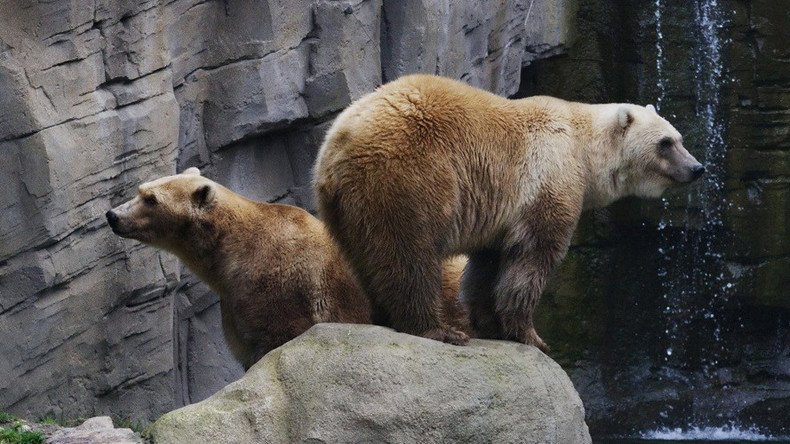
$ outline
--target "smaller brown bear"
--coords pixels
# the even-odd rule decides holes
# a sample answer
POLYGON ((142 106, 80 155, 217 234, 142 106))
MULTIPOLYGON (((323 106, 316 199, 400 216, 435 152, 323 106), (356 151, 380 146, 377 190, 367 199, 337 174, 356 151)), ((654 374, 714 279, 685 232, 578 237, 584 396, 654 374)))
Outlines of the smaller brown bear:
MULTIPOLYGON (((297 207, 252 201, 202 176, 197 168, 190 168, 181 174, 165 177, 139 185, 137 197, 105 213, 114 233, 172 252, 219 295, 224 335, 234 355, 247 369, 269 351, 294 338, 318 322, 371 323, 370 306, 351 270, 320 221, 307 212, 297 207)), ((444 317, 449 324, 468 332, 468 315, 458 298, 460 275, 467 260, 455 258, 445 262, 443 281, 444 317)))

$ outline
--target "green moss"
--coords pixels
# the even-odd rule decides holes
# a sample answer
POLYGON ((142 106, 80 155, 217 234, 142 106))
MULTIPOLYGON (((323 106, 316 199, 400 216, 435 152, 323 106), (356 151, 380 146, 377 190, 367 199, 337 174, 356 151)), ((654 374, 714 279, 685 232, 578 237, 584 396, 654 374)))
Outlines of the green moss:
POLYGON ((81 424, 84 420, 84 418, 76 418, 68 419, 62 412, 59 414, 49 413, 45 415, 38 418, 35 422, 46 425, 53 425, 63 427, 75 427, 81 424))
POLYGON ((116 416, 112 416, 113 425, 117 428, 126 428, 130 429, 139 434, 141 434, 146 430, 147 426, 145 422, 137 420, 133 420, 128 418, 124 418, 116 416))
POLYGON ((39 418, 36 422, 43 424, 54 425, 65 427, 70 427, 74 424, 67 424, 66 420, 62 414, 58 417, 51 413, 43 416, 39 418))
POLYGON ((17 419, 12 426, 8 428, 0 427, 0 444, 44 444, 44 435, 39 432, 22 430, 22 425, 17 419))
POLYGON ((12 415, 2 411, 0 411, 0 424, 5 423, 13 422, 17 419, 16 417, 12 415))
POLYGON ((62 425, 58 420, 58 419, 53 416, 46 416, 39 419, 38 422, 42 424, 55 425, 62 425))

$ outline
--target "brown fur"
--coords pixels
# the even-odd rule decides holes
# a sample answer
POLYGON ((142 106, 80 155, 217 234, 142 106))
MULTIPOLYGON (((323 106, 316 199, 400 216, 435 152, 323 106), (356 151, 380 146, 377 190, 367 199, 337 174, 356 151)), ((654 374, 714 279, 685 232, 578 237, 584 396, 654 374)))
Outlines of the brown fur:
MULTIPOLYGON (((160 179, 141 185, 137 197, 113 210, 115 221, 110 224, 116 233, 165 249, 175 254, 220 296, 223 332, 234 355, 247 369, 269 351, 294 338, 318 322, 371 323, 370 305, 349 267, 320 221, 300 208, 284 205, 263 203, 249 200, 200 175, 196 168, 185 173, 160 179)), ((467 316, 458 299, 460 274, 466 259, 447 260, 443 295, 449 322, 468 332, 467 316)))
POLYGON ((564 256, 583 207, 599 207, 628 194, 656 196, 674 180, 686 180, 690 166, 699 164, 682 147, 679 134, 652 110, 631 104, 587 105, 546 97, 508 100, 453 80, 417 74, 399 79, 358 100, 338 116, 327 136, 315 167, 315 185, 320 214, 354 268, 376 311, 383 313, 387 323, 398 330, 458 344, 466 342, 467 336, 443 321, 439 304, 442 259, 455 254, 471 255, 463 288, 471 313, 472 324, 482 337, 506 338, 547 348, 535 331, 531 318, 549 272, 564 256), (659 157, 655 148, 660 136, 673 140, 675 152, 659 157))

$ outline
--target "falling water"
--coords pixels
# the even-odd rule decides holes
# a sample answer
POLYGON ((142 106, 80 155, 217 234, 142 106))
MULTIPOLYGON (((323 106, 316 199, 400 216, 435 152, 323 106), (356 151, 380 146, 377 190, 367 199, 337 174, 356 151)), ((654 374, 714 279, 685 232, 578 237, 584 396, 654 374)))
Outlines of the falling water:
POLYGON ((721 336, 722 320, 716 316, 728 302, 735 287, 725 265, 723 252, 725 240, 723 219, 727 204, 724 188, 726 152, 725 133, 725 119, 721 104, 722 89, 725 82, 722 59, 723 42, 719 34, 726 20, 716 0, 706 0, 697 5, 695 23, 703 44, 698 47, 695 62, 695 84, 697 92, 696 114, 704 129, 703 135, 704 161, 707 171, 700 187, 696 188, 696 196, 688 197, 701 207, 703 224, 693 243, 692 253, 701 263, 695 269, 698 292, 708 293, 708 305, 702 309, 704 317, 712 320, 716 350, 711 349, 705 363, 705 372, 710 372, 718 363, 719 355, 726 350, 721 336))
POLYGON ((662 30, 661 0, 655 0, 655 12, 654 14, 656 26, 656 83, 657 89, 655 109, 660 113, 662 103, 666 96, 666 80, 663 66, 664 58, 663 54, 664 50, 663 46, 664 42, 662 30))
MULTIPOLYGON (((656 102, 655 107, 658 112, 662 110, 661 106, 667 95, 667 84, 668 80, 664 71, 664 38, 662 30, 662 0, 655 0, 654 13, 656 36, 655 50, 656 54, 656 102)), ((668 268, 671 263, 670 251, 674 250, 665 230, 672 222, 662 217, 658 224, 658 228, 661 239, 661 245, 658 250, 664 259, 658 273, 665 288, 663 298, 667 304, 664 310, 667 315, 671 314, 673 306, 669 305, 671 294, 675 287, 672 282, 667 279, 669 272, 668 268)), ((672 322, 665 331, 670 340, 666 352, 665 362, 672 356, 674 342, 673 339, 677 337, 677 322, 672 322)), ((668 211, 669 202, 665 196, 662 200, 664 215, 668 211)), ((662 412, 662 416, 666 416, 668 412, 662 412)))
MULTIPOLYGON (((659 252, 673 269, 664 280, 667 302, 666 313, 671 316, 668 331, 671 340, 683 339, 681 329, 701 319, 708 320, 700 324, 709 327, 714 348, 706 350, 700 357, 702 367, 707 376, 716 368, 723 347, 721 335, 721 320, 716 317, 729 299, 734 286, 728 275, 722 252, 724 246, 723 217, 727 205, 723 187, 726 151, 724 118, 720 104, 724 77, 721 57, 723 43, 718 34, 726 22, 716 0, 697 0, 695 7, 695 41, 699 42, 694 49, 693 57, 695 93, 695 123, 698 133, 693 137, 701 147, 695 153, 706 166, 707 171, 700 183, 688 189, 682 222, 671 224, 679 226, 681 234, 679 245, 676 239, 669 240, 671 244, 661 246, 659 252)), ((672 354, 671 346, 667 350, 667 362, 672 354)))
MULTIPOLYGON (((726 79, 721 56, 729 42, 719 36, 728 21, 717 0, 696 0, 693 5, 694 17, 692 65, 694 69, 694 104, 693 129, 686 139, 696 142, 692 153, 706 166, 707 172, 699 184, 689 188, 684 201, 673 203, 685 205, 685 211, 671 218, 667 216, 658 223, 662 264, 658 271, 663 287, 665 327, 667 346, 662 357, 666 383, 680 389, 708 388, 714 383, 722 361, 728 352, 722 330, 739 324, 739 319, 730 319, 732 310, 726 310, 736 287, 726 265, 723 253, 727 242, 723 219, 727 204, 724 188, 726 151, 725 134, 726 129, 721 98, 726 79), (700 372, 691 376, 682 372, 690 368, 700 368, 700 372)), ((656 108, 666 101, 671 86, 666 72, 662 15, 664 7, 661 0, 655 0, 656 62, 656 108)), ((716 424, 715 412, 699 411, 689 421, 686 430, 700 430, 700 426, 727 426, 733 428, 732 424, 716 424)), ((672 406, 668 404, 659 416, 666 418, 672 415, 672 406)), ((671 207, 669 199, 663 199, 664 214, 668 214, 671 207)))

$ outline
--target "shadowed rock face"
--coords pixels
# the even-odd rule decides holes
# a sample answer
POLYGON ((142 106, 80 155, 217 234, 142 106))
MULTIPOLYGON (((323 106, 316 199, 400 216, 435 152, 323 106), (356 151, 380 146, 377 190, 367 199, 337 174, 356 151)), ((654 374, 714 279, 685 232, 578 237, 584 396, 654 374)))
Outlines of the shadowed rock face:
POLYGON ((22 416, 84 417, 106 412, 134 419, 152 419, 173 407, 202 399, 242 374, 222 342, 217 298, 187 273, 173 256, 112 235, 101 215, 132 195, 137 184, 193 166, 202 166, 209 176, 250 197, 311 207, 310 169, 322 135, 335 113, 385 80, 416 71, 445 74, 508 96, 518 89, 521 66, 559 51, 565 38, 565 2, 372 0, 368 1, 172 1, 20 2, 0 0, 0 215, 0 406, 22 416))
POLYGON ((668 193, 664 202, 626 202, 583 216, 572 248, 539 307, 538 327, 552 348, 552 355, 569 373, 585 403, 592 435, 626 435, 659 428, 715 427, 731 423, 746 429, 752 426, 766 435, 790 436, 786 412, 790 407, 790 217, 790 34, 790 11, 784 3, 767 0, 699 0, 680 2, 662 0, 655 2, 584 1, 572 20, 575 37, 567 41, 567 55, 543 60, 524 70, 521 94, 550 94, 573 100, 614 101, 660 104, 661 111, 679 129, 689 150, 709 171, 693 186, 668 193))
POLYGON ((153 425, 151 434, 156 443, 207 442, 224 443, 253 442, 502 442, 591 443, 584 419, 584 409, 568 377, 560 367, 536 348, 510 342, 473 340, 463 348, 396 332, 382 327, 341 324, 318 324, 299 337, 268 354, 241 378, 204 401, 166 414, 153 425))

